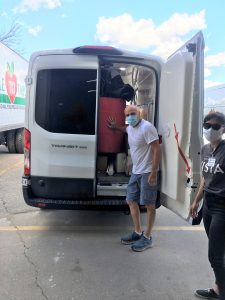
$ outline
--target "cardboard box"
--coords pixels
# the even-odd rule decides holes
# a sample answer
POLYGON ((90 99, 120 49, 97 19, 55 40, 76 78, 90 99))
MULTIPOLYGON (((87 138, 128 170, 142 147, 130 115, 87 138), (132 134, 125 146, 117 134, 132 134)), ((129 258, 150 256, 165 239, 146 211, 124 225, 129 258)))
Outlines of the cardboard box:
POLYGON ((117 153, 116 158, 116 172, 119 173, 125 172, 126 160, 126 153, 117 153))
POLYGON ((98 156, 97 161, 97 171, 106 172, 107 168, 108 159, 107 156, 98 156))

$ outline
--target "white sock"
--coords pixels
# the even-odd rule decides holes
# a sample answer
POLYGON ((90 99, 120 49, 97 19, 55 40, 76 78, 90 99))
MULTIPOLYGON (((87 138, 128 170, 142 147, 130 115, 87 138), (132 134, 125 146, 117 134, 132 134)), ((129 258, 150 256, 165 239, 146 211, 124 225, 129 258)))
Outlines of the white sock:
POLYGON ((136 230, 135 233, 139 234, 137 235, 142 235, 142 232, 138 232, 136 230))
POLYGON ((150 237, 152 236, 148 237, 144 234, 144 237, 150 240, 152 238, 150 237))

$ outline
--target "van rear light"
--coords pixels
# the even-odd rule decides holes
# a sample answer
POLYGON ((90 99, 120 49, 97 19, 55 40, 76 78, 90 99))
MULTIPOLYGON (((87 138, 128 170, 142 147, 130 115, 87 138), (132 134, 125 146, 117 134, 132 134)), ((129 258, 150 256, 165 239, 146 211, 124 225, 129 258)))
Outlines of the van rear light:
POLYGON ((25 128, 24 131, 24 175, 29 176, 30 174, 30 158, 31 142, 31 135, 30 131, 25 128))
POLYGON ((37 203, 37 207, 43 208, 41 207, 46 207, 48 205, 46 203, 39 202, 37 203))
POLYGON ((88 45, 79 47, 73 49, 73 53, 78 54, 87 54, 104 55, 122 55, 123 53, 122 51, 116 48, 109 46, 97 46, 88 45))

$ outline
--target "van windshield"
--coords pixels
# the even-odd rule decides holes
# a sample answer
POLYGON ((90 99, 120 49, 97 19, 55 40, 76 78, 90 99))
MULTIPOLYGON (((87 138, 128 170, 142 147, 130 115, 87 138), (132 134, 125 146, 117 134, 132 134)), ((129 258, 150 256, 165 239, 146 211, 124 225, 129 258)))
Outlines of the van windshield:
POLYGON ((95 135, 96 94, 97 70, 91 69, 49 69, 47 70, 39 70, 37 77, 37 85, 35 109, 35 119, 38 125, 47 131, 57 133, 78 134, 95 135))

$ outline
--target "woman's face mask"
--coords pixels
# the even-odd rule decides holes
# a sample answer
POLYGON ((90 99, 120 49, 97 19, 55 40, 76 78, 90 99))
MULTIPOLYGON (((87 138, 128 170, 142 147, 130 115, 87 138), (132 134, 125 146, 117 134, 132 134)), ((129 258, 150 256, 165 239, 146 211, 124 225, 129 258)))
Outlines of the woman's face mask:
POLYGON ((126 117, 126 120, 128 124, 134 127, 134 126, 138 124, 139 120, 138 116, 135 114, 130 114, 130 115, 126 117))
POLYGON ((214 142, 220 140, 222 137, 224 128, 222 126, 220 129, 216 130, 212 129, 212 127, 208 128, 210 129, 205 129, 203 126, 203 133, 205 138, 210 142, 214 142))

